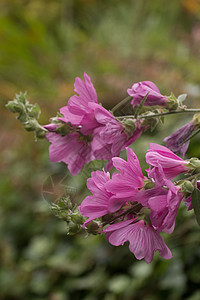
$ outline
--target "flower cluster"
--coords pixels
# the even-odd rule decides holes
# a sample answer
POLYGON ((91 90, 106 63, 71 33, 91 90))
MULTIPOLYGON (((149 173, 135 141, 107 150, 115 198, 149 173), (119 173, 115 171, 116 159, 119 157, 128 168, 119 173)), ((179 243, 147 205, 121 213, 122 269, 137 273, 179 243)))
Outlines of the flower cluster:
MULTIPOLYGON (((84 224, 84 227, 94 220, 102 217, 103 222, 100 228, 100 232, 104 232, 106 237, 113 246, 124 245, 124 242, 129 241, 129 247, 137 259, 144 258, 147 263, 151 262, 153 258, 154 252, 158 250, 161 256, 166 259, 170 259, 172 255, 169 249, 160 235, 161 232, 172 233, 174 229, 177 212, 182 200, 185 200, 186 194, 182 188, 183 182, 179 185, 171 182, 178 174, 190 172, 190 163, 180 158, 167 148, 156 144, 150 144, 150 148, 146 155, 146 160, 150 167, 147 171, 148 177, 143 175, 138 159, 132 149, 127 148, 127 161, 117 157, 112 158, 113 164, 119 173, 115 172, 110 179, 110 173, 103 171, 99 171, 93 172, 87 182, 88 188, 93 195, 86 197, 78 208, 82 215, 88 218, 84 224), (104 225, 109 225, 105 229, 104 225)), ((190 199, 187 199, 186 204, 188 207, 190 199)))
POLYGON ((129 96, 116 105, 111 112, 102 107, 98 102, 96 92, 89 76, 84 73, 84 81, 77 77, 74 85, 76 94, 71 97, 66 106, 62 107, 57 117, 52 118, 50 124, 41 127, 37 120, 40 114, 39 106, 30 104, 25 93, 16 96, 14 100, 8 102, 7 107, 11 112, 18 114, 18 118, 26 130, 35 132, 35 138, 45 138, 50 142, 49 155, 51 162, 62 162, 66 163, 71 174, 76 176, 86 164, 93 160, 107 160, 106 170, 93 172, 87 182, 87 186, 92 195, 86 197, 78 208, 73 206, 70 199, 62 198, 52 209, 56 216, 63 219, 67 222, 69 235, 79 231, 82 227, 86 229, 88 233, 104 233, 111 244, 116 246, 121 245, 128 241, 130 250, 138 260, 144 258, 147 263, 152 261, 154 253, 158 250, 161 256, 166 259, 170 259, 172 254, 161 236, 162 232, 170 234, 174 231, 176 216, 182 199, 189 210, 193 209, 198 223, 200 226, 200 179, 200 160, 196 158, 185 160, 177 156, 174 152, 184 156, 189 145, 189 140, 200 131, 200 114, 194 115, 193 120, 163 140, 167 147, 151 143, 146 155, 146 162, 150 166, 145 177, 143 174, 138 159, 134 152, 128 147, 147 129, 153 130, 165 115, 186 112, 199 112, 200 109, 188 109, 182 103, 187 95, 182 95, 177 98, 172 94, 167 97, 162 95, 156 85, 152 81, 135 82, 127 92, 129 96), (130 113, 123 115, 121 109, 124 104, 130 106, 130 113), (127 151, 127 161, 119 157, 120 153, 125 147, 127 151), (183 179, 177 181, 173 180, 180 174, 184 175, 183 179), (114 165, 117 171, 112 174, 108 172, 114 165))
POLYGON ((57 124, 51 124, 44 126, 50 132, 45 136, 51 143, 49 151, 51 162, 60 162, 62 161, 68 165, 68 168, 72 175, 78 174, 85 164, 95 159, 108 160, 107 169, 112 168, 112 157, 119 156, 121 150, 135 141, 141 134, 145 130, 145 126, 142 126, 141 122, 134 120, 132 130, 120 121, 116 120, 112 113, 108 111, 99 104, 97 100, 97 95, 90 78, 87 74, 84 74, 84 81, 77 77, 75 81, 75 91, 78 95, 72 96, 69 100, 67 106, 62 107, 60 110, 62 117, 57 117, 57 124), (65 131, 63 135, 58 132, 58 121, 62 122, 61 127, 65 126, 65 131))

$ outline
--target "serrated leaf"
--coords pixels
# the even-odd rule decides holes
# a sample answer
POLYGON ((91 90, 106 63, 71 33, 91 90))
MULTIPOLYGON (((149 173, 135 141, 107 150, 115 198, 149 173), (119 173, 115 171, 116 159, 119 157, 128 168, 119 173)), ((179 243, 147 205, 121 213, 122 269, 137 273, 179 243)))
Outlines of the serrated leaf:
POLYGON ((200 225, 200 190, 196 188, 195 188, 192 194, 192 203, 194 210, 194 211, 196 218, 198 224, 200 225))

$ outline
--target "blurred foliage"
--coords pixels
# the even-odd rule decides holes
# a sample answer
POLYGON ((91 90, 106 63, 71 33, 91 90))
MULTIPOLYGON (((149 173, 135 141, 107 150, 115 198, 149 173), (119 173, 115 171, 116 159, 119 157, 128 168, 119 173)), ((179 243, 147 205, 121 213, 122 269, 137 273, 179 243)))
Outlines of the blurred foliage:
MULTIPOLYGON (((84 71, 91 75, 99 96, 99 101, 108 107, 112 107, 126 95, 126 89, 136 81, 149 80, 156 82, 163 93, 170 94, 171 89, 177 97, 181 93, 188 93, 188 104, 199 107, 200 83, 200 0, 176 0, 167 2, 163 0, 124 0, 59 0, 0 0, 0 96, 2 107, 18 93, 27 90, 32 103, 38 102, 42 109, 41 123, 45 124, 67 100, 73 93, 73 81, 76 76, 83 76, 84 71)), ((101 236, 85 236, 84 232, 72 237, 66 235, 66 224, 52 215, 49 204, 64 192, 70 195, 74 203, 83 199, 88 192, 85 187, 85 182, 92 169, 102 166, 91 163, 77 176, 72 178, 63 164, 50 164, 48 158, 47 141, 35 143, 33 134, 24 132, 11 113, 2 108, 2 116, 0 174, 1 183, 0 228, 1 237, 0 250, 0 299, 97 300, 122 300, 143 299, 147 300, 174 299, 200 300, 200 234, 192 212, 188 213, 183 205, 179 212, 175 231, 172 236, 166 236, 167 243, 172 250, 174 257, 171 261, 163 261, 157 254, 151 265, 136 260, 127 247, 113 247, 101 236)), ((142 163, 143 169, 147 167, 144 163, 143 157, 149 142, 161 142, 163 138, 190 120, 190 116, 181 116, 175 120, 171 117, 166 118, 165 126, 160 126, 151 134, 147 133, 132 146, 142 163)), ((199 136, 196 136, 190 145, 188 156, 200 156, 199 136)))

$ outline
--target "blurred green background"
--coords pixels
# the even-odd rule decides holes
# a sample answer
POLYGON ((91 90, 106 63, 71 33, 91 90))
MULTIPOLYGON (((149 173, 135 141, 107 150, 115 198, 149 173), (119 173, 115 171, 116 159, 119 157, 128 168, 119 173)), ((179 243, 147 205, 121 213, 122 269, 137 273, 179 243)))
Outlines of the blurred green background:
MULTIPOLYGON (((38 102, 42 110, 41 123, 46 124, 67 101, 73 93, 73 83, 76 76, 83 77, 84 71, 90 75, 98 93, 98 100, 109 109, 126 96, 126 89, 137 81, 150 80, 156 83, 163 94, 169 95, 172 90, 177 97, 180 93, 188 93, 188 106, 200 107, 200 0, 175 0, 171 1, 159 0, 99 0, 0 0, 0 97, 2 105, 1 114, 1 156, 0 161, 1 175, 0 190, 1 194, 0 215, 0 299, 97 300, 121 300, 143 299, 148 300, 175 299, 200 300, 200 233, 192 212, 188 213, 184 205, 180 208, 174 234, 165 237, 174 257, 171 261, 164 261, 157 254, 151 264, 136 260, 127 247, 113 247, 101 236, 93 236, 87 237, 81 233, 73 237, 67 236, 64 222, 54 217, 42 191, 48 186, 51 191, 50 175, 56 183, 65 175, 73 201, 81 201, 87 192, 85 186, 88 170, 84 171, 75 178, 70 177, 66 167, 61 164, 50 164, 48 158, 48 141, 35 142, 32 133, 28 134, 10 112, 5 109, 5 103, 21 91, 28 91, 29 99, 32 103, 38 102)), ((191 116, 182 116, 177 118, 168 117, 164 126, 159 126, 154 133, 147 133, 132 146, 144 165, 144 154, 150 141, 161 143, 162 139, 190 120, 191 116)), ((195 136, 190 146, 188 156, 200 156, 199 136, 195 136)))

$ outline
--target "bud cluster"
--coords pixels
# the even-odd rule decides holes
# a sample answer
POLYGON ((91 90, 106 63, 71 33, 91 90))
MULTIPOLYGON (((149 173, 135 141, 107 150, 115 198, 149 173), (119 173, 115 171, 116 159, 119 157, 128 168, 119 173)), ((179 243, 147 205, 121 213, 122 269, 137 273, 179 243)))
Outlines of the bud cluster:
POLYGON ((82 226, 83 222, 84 224, 85 219, 80 213, 76 205, 74 207, 69 197, 61 197, 58 201, 57 205, 56 203, 52 204, 51 209, 54 215, 60 219, 64 220, 67 224, 67 234, 72 235, 77 233, 81 230, 82 226))
POLYGON ((36 138, 45 138, 45 136, 46 130, 39 124, 37 120, 39 117, 41 112, 39 107, 38 104, 33 105, 28 102, 27 97, 27 93, 21 93, 18 95, 16 95, 16 97, 13 101, 9 101, 7 105, 6 106, 11 112, 19 114, 17 118, 24 126, 25 130, 30 131, 34 131, 35 133, 36 138))

